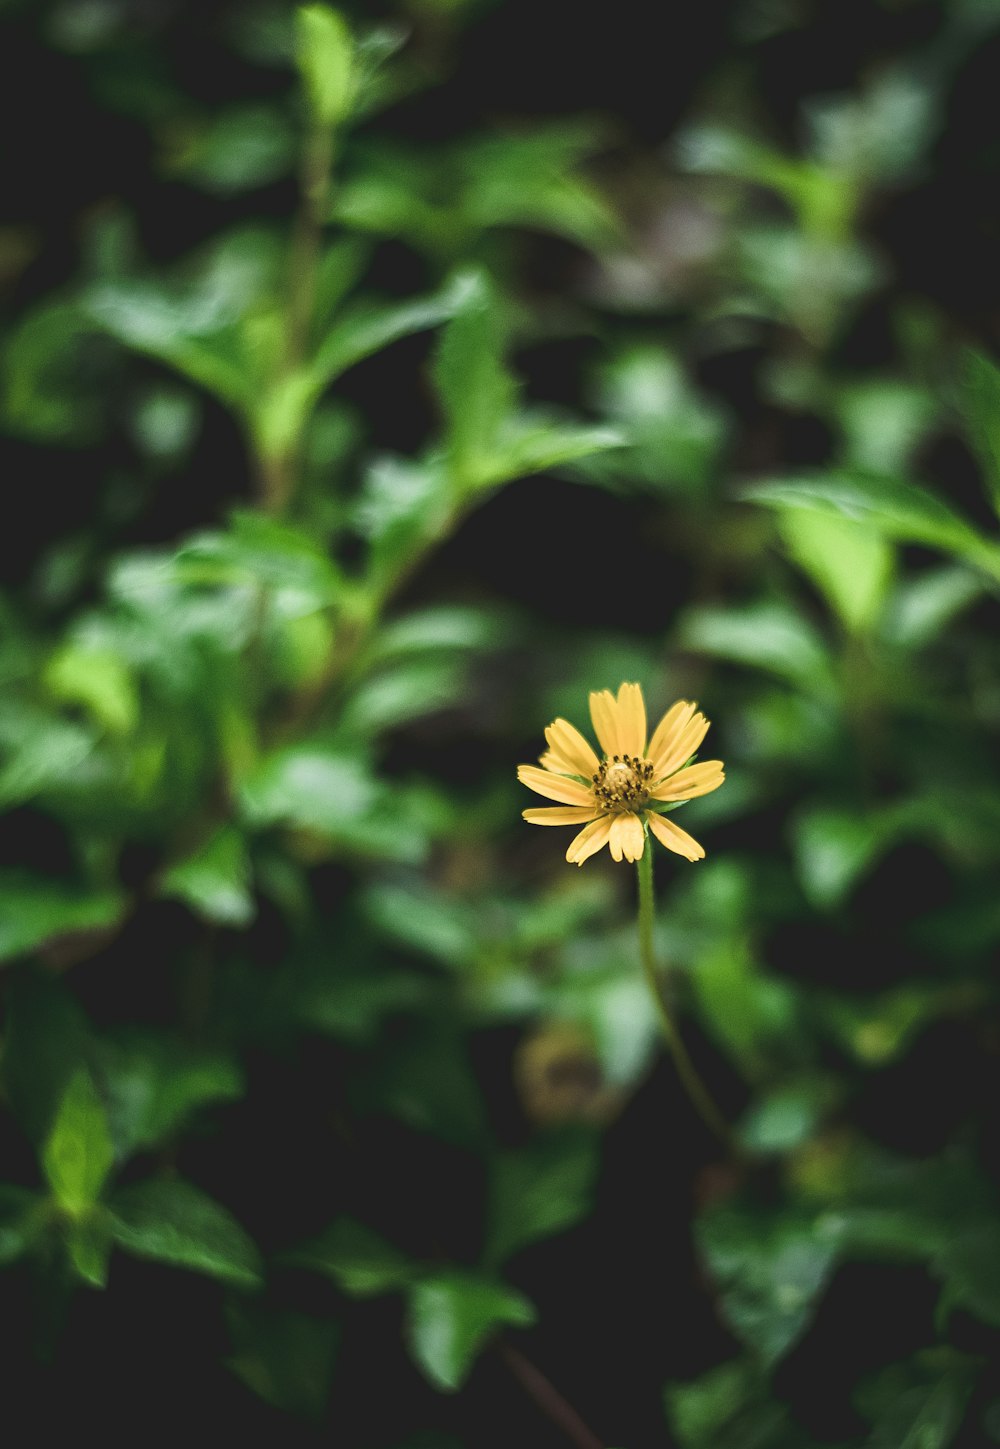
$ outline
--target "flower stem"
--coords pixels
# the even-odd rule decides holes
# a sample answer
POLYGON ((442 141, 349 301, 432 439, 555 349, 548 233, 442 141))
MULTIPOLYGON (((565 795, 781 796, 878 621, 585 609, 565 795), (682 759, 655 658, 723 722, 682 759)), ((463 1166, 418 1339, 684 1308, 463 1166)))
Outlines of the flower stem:
POLYGON ((702 1119, 720 1141, 735 1155, 739 1155, 738 1145, 730 1128, 699 1076, 688 1054, 673 1017, 664 998, 655 959, 653 942, 654 908, 652 841, 647 839, 643 853, 637 862, 639 906, 638 920, 640 952, 643 969, 667 1044, 685 1091, 702 1119))

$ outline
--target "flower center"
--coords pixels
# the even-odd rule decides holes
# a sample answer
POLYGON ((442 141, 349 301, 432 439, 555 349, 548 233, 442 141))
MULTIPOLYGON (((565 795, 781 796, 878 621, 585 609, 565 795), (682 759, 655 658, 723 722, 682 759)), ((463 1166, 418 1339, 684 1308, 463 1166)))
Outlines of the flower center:
POLYGON ((649 785, 653 772, 652 762, 638 757, 623 755, 615 755, 610 758, 604 757, 597 773, 592 777, 594 794, 599 804, 606 812, 617 813, 634 810, 644 805, 649 797, 649 785))

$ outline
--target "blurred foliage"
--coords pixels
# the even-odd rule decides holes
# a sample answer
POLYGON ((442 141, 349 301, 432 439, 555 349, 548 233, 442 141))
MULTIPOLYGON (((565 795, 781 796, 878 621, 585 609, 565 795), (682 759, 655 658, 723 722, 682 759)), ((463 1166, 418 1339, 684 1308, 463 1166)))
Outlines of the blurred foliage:
POLYGON ((524 6, 436 0, 362 7, 12 2, 0 17, 8 57, 37 83, 7 130, 25 135, 0 236, 0 422, 19 523, 5 531, 0 619, 0 1246, 12 1394, 46 1431, 113 1412, 131 1429, 201 1417, 304 1444, 417 1447, 673 1443, 685 1449, 959 1449, 1000 1441, 998 1015, 1000 428, 993 83, 1000 10, 967 0, 819 7, 740 0, 705 8, 654 85, 646 12, 607 17, 573 57, 548 49, 524 6), (546 723, 625 679, 640 679, 653 709, 695 696, 712 716, 728 784, 689 808, 709 859, 686 869, 661 856, 656 942, 692 1053, 738 1131, 737 1161, 709 1139, 677 1085, 637 963, 631 876, 604 858, 570 873, 557 840, 522 827, 514 764, 538 756, 546 723))

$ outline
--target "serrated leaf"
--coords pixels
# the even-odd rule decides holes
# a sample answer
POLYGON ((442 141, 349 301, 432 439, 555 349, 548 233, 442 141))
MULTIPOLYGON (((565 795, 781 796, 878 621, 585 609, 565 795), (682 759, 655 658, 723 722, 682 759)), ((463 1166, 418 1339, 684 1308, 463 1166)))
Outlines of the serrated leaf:
POLYGON ((527 1326, 535 1320, 535 1310, 528 1300, 514 1290, 496 1282, 455 1271, 437 1274, 420 1282, 410 1289, 408 1309, 408 1335, 411 1351, 420 1368, 436 1386, 447 1391, 454 1391, 461 1387, 479 1351, 491 1334, 502 1325, 527 1326))
POLYGON ((186 1268, 243 1288, 257 1286, 261 1276, 260 1258, 254 1243, 229 1211, 191 1184, 179 1179, 150 1179, 118 1191, 111 1200, 113 1239, 129 1254, 186 1268))
POLYGON ((64 1094, 42 1152, 42 1166, 56 1202, 71 1216, 81 1216, 96 1203, 114 1162, 114 1154, 105 1109, 88 1071, 80 1070, 74 1074, 64 1094))

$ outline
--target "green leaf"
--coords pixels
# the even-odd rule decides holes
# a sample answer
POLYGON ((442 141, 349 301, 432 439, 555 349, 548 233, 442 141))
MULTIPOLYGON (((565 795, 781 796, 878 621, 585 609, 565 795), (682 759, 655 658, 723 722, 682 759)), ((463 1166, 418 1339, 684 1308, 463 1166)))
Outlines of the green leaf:
POLYGON ((764 973, 753 955, 748 938, 739 933, 713 942, 697 955, 690 978, 699 1014, 712 1035, 726 1051, 743 1075, 751 1079, 759 1077, 768 1059, 768 1047, 788 1034, 796 1019, 796 1000, 792 988, 780 978, 764 973))
POLYGON ((304 530, 259 513, 238 509, 232 511, 228 531, 198 534, 186 541, 170 565, 180 582, 190 585, 218 585, 237 584, 297 597, 299 613, 330 606, 339 600, 343 587, 340 574, 326 550, 304 530))
POLYGON ((83 1216, 97 1201, 115 1159, 105 1109, 88 1072, 81 1070, 76 1072, 69 1083, 42 1151, 42 1166, 56 1202, 69 1216, 83 1216))
POLYGON ((408 1335, 411 1351, 417 1363, 433 1384, 446 1391, 454 1391, 461 1387, 478 1352, 492 1333, 503 1324, 530 1326, 536 1315, 532 1305, 520 1294, 502 1284, 452 1270, 429 1277, 410 1289, 408 1311, 408 1335))
POLYGON ((762 670, 811 688, 830 682, 830 663, 823 641, 809 624, 787 606, 761 602, 737 610, 713 606, 692 608, 682 616, 677 629, 676 641, 679 647, 762 670))
POLYGON ((531 475, 622 447, 626 439, 621 433, 606 427, 572 426, 553 421, 536 420, 531 414, 521 414, 500 432, 496 440, 495 455, 489 463, 482 461, 478 473, 478 484, 484 486, 531 475))
POLYGON ((778 526, 786 549, 824 594, 846 629, 855 633, 869 633, 879 617, 892 573, 893 553, 886 541, 878 534, 849 519, 795 509, 782 512, 778 526))
POLYGON ((225 825, 184 860, 169 868, 160 879, 160 894, 181 898, 199 915, 210 921, 231 926, 245 926, 254 918, 255 908, 251 887, 251 866, 245 839, 235 827, 225 825))
POLYGON ((476 487, 484 476, 492 478, 495 465, 494 453, 501 426, 512 411, 516 395, 516 384, 504 366, 503 354, 509 327, 490 283, 482 272, 465 279, 465 293, 461 307, 445 329, 438 348, 434 377, 446 419, 448 455, 452 473, 462 488, 476 487))
POLYGON ((427 1024, 413 1028, 405 1038, 394 1040, 391 1048, 371 1063, 368 1073, 357 1080, 358 1101, 363 1110, 388 1112, 419 1131, 427 1132, 459 1147, 481 1150, 485 1129, 485 1111, 480 1087, 471 1068, 463 1039, 439 1013, 429 1013, 427 1024))
POLYGON ((792 1428, 787 1408, 770 1397, 767 1384, 757 1365, 746 1359, 735 1359, 710 1370, 690 1384, 668 1384, 665 1395, 668 1420, 683 1449, 807 1449, 805 1441, 792 1428))
POLYGON ((287 175, 292 169, 295 157, 295 137, 289 122, 281 110, 273 105, 252 104, 230 107, 208 120, 201 130, 188 141, 172 168, 187 180, 209 191, 225 196, 263 187, 287 175))
POLYGON ((965 387, 961 397, 962 406, 968 429, 984 470, 987 489, 996 510, 1000 516, 1000 371, 994 362, 983 354, 971 348, 966 351, 966 368, 965 387))
POLYGON ((105 1288, 107 1283, 109 1258, 112 1244, 111 1235, 110 1216, 105 1209, 98 1207, 74 1219, 64 1227, 64 1241, 67 1254, 75 1275, 88 1286, 99 1289, 105 1288))
POLYGON ((365 915, 385 938, 397 942, 452 968, 461 968, 475 961, 481 941, 481 932, 475 908, 453 895, 380 883, 366 891, 363 901, 365 915))
POLYGON ((237 1377, 265 1402, 280 1410, 314 1420, 320 1419, 325 1410, 341 1335, 338 1323, 293 1311, 241 1300, 227 1305, 227 1318, 234 1351, 227 1364, 237 1377))
POLYGON ((62 703, 81 706, 88 710, 95 720, 113 734, 126 735, 135 729, 139 716, 139 700, 135 681, 125 661, 117 654, 107 649, 88 647, 86 641, 70 641, 64 644, 51 658, 44 672, 45 685, 52 697, 62 703))
POLYGON ((246 1232, 225 1208, 192 1185, 180 1179, 150 1179, 118 1191, 111 1201, 114 1240, 128 1253, 200 1272, 238 1287, 256 1287, 261 1279, 261 1266, 258 1251, 246 1232))
POLYGON ((805 894, 814 905, 823 910, 834 910, 847 899, 854 887, 890 844, 894 834, 890 817, 869 817, 857 810, 844 810, 817 806, 800 815, 795 823, 793 837, 796 861, 805 894))
POLYGON ((496 1268, 520 1248, 572 1226, 589 1213, 598 1160, 598 1142, 591 1135, 542 1138, 519 1151, 502 1153, 493 1164, 485 1262, 496 1268))
POLYGON ((900 582, 892 593, 883 623, 883 633, 892 643, 907 649, 917 649, 931 642, 962 611, 988 591, 988 581, 966 566, 949 564, 921 572, 917 577, 900 582))
POLYGON ((935 495, 914 484, 899 479, 872 474, 834 472, 742 486, 738 496, 769 507, 797 508, 854 520, 899 541, 916 543, 961 556, 995 574, 1000 574, 1000 547, 980 535, 970 523, 935 495))
POLYGON ((798 1083, 792 1082, 770 1091, 757 1100, 743 1118, 739 1130, 740 1139, 751 1152, 766 1154, 790 1152, 812 1136, 821 1119, 830 1095, 828 1085, 820 1080, 806 1080, 798 1083))
POLYGON ((866 1417, 873 1421, 872 1433, 864 1449, 947 1449, 962 1425, 971 1391, 980 1369, 977 1361, 944 1347, 926 1352, 903 1364, 894 1364, 881 1371, 859 1394, 866 1417))
POLYGON ((283 1261, 296 1266, 310 1269, 330 1278, 349 1296, 363 1299, 399 1290, 409 1284, 420 1270, 418 1266, 366 1225, 349 1218, 341 1218, 334 1222, 320 1235, 283 1255, 283 1261))
POLYGON ((466 302, 469 290, 469 281, 460 278, 436 295, 400 303, 358 303, 340 315, 319 345, 309 367, 309 386, 316 394, 355 364, 404 337, 435 327, 453 317, 466 302))
POLYGON ((766 1367, 773 1366, 787 1353, 808 1326, 834 1265, 836 1249, 835 1238, 813 1222, 792 1216, 769 1215, 727 1205, 709 1212, 697 1223, 697 1237, 709 1269, 719 1289, 724 1315, 735 1333, 766 1367))
POLYGON ((147 1032, 131 1031, 115 1040, 104 1040, 96 1045, 96 1057, 106 1089, 108 1123, 119 1160, 137 1151, 162 1145, 204 1103, 238 1101, 244 1088, 243 1075, 233 1057, 225 1051, 147 1032))
POLYGON ((298 6, 295 12, 295 54, 314 124, 321 128, 333 128, 349 114, 357 88, 357 80, 354 69, 354 46, 350 29, 340 12, 322 4, 298 6))
POLYGON ((0 1184, 0 1265, 5 1265, 16 1260, 29 1251, 38 1233, 44 1218, 45 1200, 38 1194, 14 1185, 0 1184))
POLYGON ((122 918, 125 899, 116 892, 92 890, 65 882, 5 873, 0 876, 0 962, 21 956, 57 937, 71 932, 97 930, 112 926, 122 918))
POLYGON ((961 1307, 995 1328, 1000 1326, 1000 1219, 969 1225, 961 1232, 956 1232, 945 1241, 931 1269, 942 1276, 944 1284, 943 1305, 945 1309, 961 1307))

